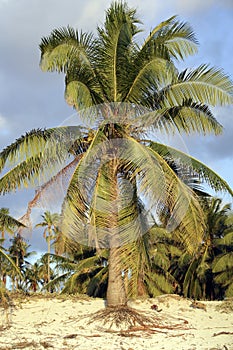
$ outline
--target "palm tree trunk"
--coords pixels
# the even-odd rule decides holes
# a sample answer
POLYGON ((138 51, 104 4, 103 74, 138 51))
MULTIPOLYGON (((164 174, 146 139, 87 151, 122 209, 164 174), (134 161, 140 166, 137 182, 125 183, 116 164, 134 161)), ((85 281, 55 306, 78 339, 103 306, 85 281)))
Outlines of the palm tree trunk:
MULTIPOLYGON (((16 283, 16 288, 18 291, 19 287, 19 281, 17 276, 15 277, 16 283)), ((16 265, 19 269, 20 268, 19 265, 19 258, 17 254, 16 257, 16 265)))
MULTIPOLYGON (((0 278, 2 281, 5 287, 6 283, 6 282, 4 278, 4 274, 2 270, 2 262, 3 260, 1 256, 0 259, 0 278)), ((5 236, 4 235, 4 231, 1 231, 2 247, 3 245, 5 236)))
POLYGON ((124 280, 123 278, 121 268, 120 270, 121 263, 119 255, 119 248, 114 247, 110 248, 109 255, 109 262, 108 281, 107 296, 106 300, 108 308, 109 307, 113 307, 125 305, 127 304, 126 291, 125 292, 124 280))
MULTIPOLYGON (((48 252, 47 265, 47 269, 48 283, 50 282, 50 249, 51 251, 50 246, 50 231, 47 239, 48 239, 47 243, 48 241, 48 252)), ((50 286, 49 285, 48 290, 49 294, 51 290, 50 286)))
POLYGON ((117 177, 118 165, 118 161, 115 157, 110 163, 109 171, 112 182, 112 190, 111 190, 113 197, 112 206, 113 206, 111 214, 112 214, 110 232, 111 230, 111 236, 109 239, 109 256, 108 265, 109 263, 108 272, 108 285, 107 289, 106 302, 108 307, 113 307, 125 305, 127 304, 126 292, 125 290, 124 279, 122 273, 122 264, 120 256, 119 241, 118 216, 118 206, 117 202, 119 194, 118 191, 118 182, 117 177))

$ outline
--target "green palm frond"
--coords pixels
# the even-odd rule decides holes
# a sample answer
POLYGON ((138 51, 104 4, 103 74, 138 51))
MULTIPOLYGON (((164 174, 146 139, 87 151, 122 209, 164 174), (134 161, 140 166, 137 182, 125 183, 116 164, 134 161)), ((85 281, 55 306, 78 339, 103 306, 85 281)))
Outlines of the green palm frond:
MULTIPOLYGON (((49 182, 50 185, 56 181, 60 177, 64 175, 77 161, 78 156, 70 164, 66 165, 67 160, 71 154, 75 155, 86 150, 85 133, 80 135, 80 127, 73 127, 62 127, 55 129, 49 129, 42 132, 40 130, 27 134, 5 149, 0 155, 3 162, 10 166, 15 165, 5 173, 0 180, 0 193, 4 194, 22 187, 35 186, 39 184, 38 179, 42 182, 49 182)), ((47 188, 45 183, 43 189, 47 188)), ((38 197, 38 192, 35 196, 38 197)))
POLYGON ((22 278, 23 278, 22 274, 18 266, 16 266, 16 265, 12 258, 7 254, 3 251, 4 250, 0 248, 0 257, 4 259, 9 263, 10 263, 11 268, 16 272, 16 274, 22 278))
POLYGON ((4 231, 5 230, 9 232, 10 231, 11 233, 12 229, 19 227, 25 227, 23 223, 9 215, 9 209, 7 208, 0 208, 0 231, 4 231))
POLYGON ((221 191, 228 192, 233 197, 233 192, 229 185, 217 174, 207 166, 195 158, 188 155, 179 150, 169 146, 154 142, 150 142, 150 147, 162 157, 165 159, 179 163, 186 167, 190 168, 193 171, 212 188, 216 191, 221 191))
POLYGON ((5 194, 20 188, 25 187, 27 188, 29 183, 35 186, 38 180, 38 174, 41 174, 42 168, 47 169, 47 164, 42 161, 40 157, 29 158, 17 165, 12 169, 2 176, 0 180, 0 193, 5 194))
POLYGON ((162 294, 170 294, 174 291, 172 285, 173 279, 171 275, 164 275, 163 273, 159 273, 154 270, 151 270, 153 271, 149 274, 145 276, 145 282, 147 286, 149 293, 152 297, 155 297, 162 294))
POLYGON ((220 246, 233 246, 233 231, 229 232, 226 232, 226 234, 224 234, 224 237, 217 239, 215 239, 215 243, 220 246))
MULTIPOLYGON (((188 134, 196 132, 204 134, 210 133, 214 133, 216 136, 222 132, 222 126, 214 117, 208 106, 199 103, 195 103, 191 99, 183 101, 182 105, 169 108, 165 109, 165 111, 162 115, 162 117, 160 120, 162 127, 160 127, 161 131, 169 128, 169 132, 184 132, 188 134)), ((155 123, 155 127, 158 125, 155 123)))
POLYGON ((69 127, 69 126, 62 127, 52 128, 46 130, 39 129, 33 130, 27 133, 19 138, 9 146, 4 149, 0 154, 0 171, 5 167, 13 165, 13 167, 16 163, 25 161, 29 158, 33 159, 33 157, 43 156, 45 160, 50 159, 62 162, 67 158, 68 151, 74 142, 76 140, 84 137, 84 130, 82 127, 76 126, 69 127))
POLYGON ((220 105, 225 105, 233 103, 233 84, 229 77, 220 69, 216 68, 212 68, 205 64, 204 64, 192 70, 187 69, 180 73, 177 81, 171 82, 171 85, 164 89, 164 102, 169 108, 171 105, 176 106, 182 105, 184 98, 189 99, 204 104, 208 104, 213 106, 220 105))
MULTIPOLYGON (((230 253, 222 254, 222 255, 217 257, 213 265, 213 272, 216 273, 223 272, 224 270, 228 270, 232 272, 233 266, 233 252, 228 252, 230 253)), ((232 279, 233 277, 233 272, 232 274, 232 279)))
POLYGON ((41 54, 41 59, 40 66, 43 71, 51 71, 66 72, 69 68, 74 59, 83 62, 88 65, 90 65, 90 57, 94 54, 92 53, 93 39, 93 35, 81 32, 80 33, 76 30, 68 26, 67 28, 63 27, 52 31, 49 37, 42 37, 40 46, 41 54))
POLYGON ((65 98, 67 103, 72 106, 76 108, 76 110, 80 110, 91 107, 91 106, 102 102, 104 98, 100 98, 101 94, 98 81, 89 72, 85 66, 78 69, 73 69, 71 74, 68 73, 66 77, 66 81, 65 98))
POLYGON ((96 297, 98 295, 99 289, 100 289, 102 285, 106 285, 108 276, 108 267, 104 267, 97 273, 91 279, 87 287, 87 294, 90 296, 96 297))
MULTIPOLYGON (((143 196, 151 208, 159 213, 160 209, 168 205, 171 209, 171 215, 169 223, 170 230, 171 228, 178 225, 184 236, 187 244, 191 244, 190 232, 193 232, 195 239, 195 247, 200 242, 203 228, 202 219, 203 215, 199 203, 194 194, 177 176, 162 157, 156 152, 140 144, 132 138, 122 139, 118 155, 121 160, 124 171, 131 175, 130 181, 137 177, 138 194, 143 196), (156 189, 154 185, 155 178, 157 184, 156 189)), ((100 150, 99 156, 95 153, 95 166, 87 155, 79 164, 75 172, 68 191, 68 205, 64 214, 62 215, 67 216, 67 229, 73 236, 77 236, 77 232, 85 234, 84 227, 84 223, 87 222, 88 213, 93 204, 90 203, 92 196, 88 190, 98 179, 97 174, 101 175, 102 183, 105 187, 96 187, 97 193, 101 201, 102 213, 111 213, 114 200, 114 194, 111 195, 111 189, 114 188, 113 180, 109 176, 109 170, 104 172, 102 167, 100 161, 104 159, 104 165, 108 164, 108 160, 103 157, 105 153, 104 149, 112 145, 105 142, 99 144, 100 150)), ((128 241, 126 237, 130 231, 130 225, 135 228, 136 235, 138 235, 136 228, 140 226, 133 223, 133 219, 129 225, 120 225, 121 239, 128 241)), ((111 226, 111 215, 105 216, 103 220, 101 219, 106 230, 111 226)), ((121 219, 124 223, 124 217, 130 217, 130 211, 127 210, 121 213, 121 219)), ((89 157, 93 157, 90 152, 89 157)))
POLYGON ((97 27, 99 36, 98 43, 98 49, 97 62, 100 73, 100 78, 102 82, 103 89, 105 90, 106 96, 109 102, 121 101, 121 96, 119 93, 119 87, 123 79, 125 79, 124 72, 122 74, 122 71, 128 62, 129 49, 132 44, 132 37, 140 31, 136 24, 140 23, 136 16, 136 10, 132 9, 129 9, 126 3, 116 3, 115 1, 106 13, 106 19, 103 27, 97 27))
POLYGON ((155 51, 158 47, 162 52, 161 47, 165 51, 168 57, 178 59, 183 59, 189 55, 194 55, 197 51, 197 41, 194 33, 192 29, 188 23, 177 21, 177 16, 173 16, 167 20, 162 22, 151 31, 143 46, 142 47, 142 51, 149 51, 152 47, 155 51))
POLYGON ((58 276, 53 279, 48 283, 45 284, 42 288, 42 290, 46 289, 46 290, 50 289, 50 290, 55 287, 59 286, 61 283, 65 283, 70 276, 70 272, 65 272, 67 273, 64 273, 58 276))
MULTIPOLYGON (((126 96, 122 96, 124 101, 128 101, 132 103, 138 103, 138 101, 142 101, 142 96, 145 95, 154 87, 154 89, 159 89, 165 86, 172 81, 173 77, 176 73, 176 70, 172 63, 162 58, 152 56, 146 59, 142 59, 142 62, 138 61, 135 65, 136 69, 132 73, 128 75, 128 80, 127 78, 129 88, 127 92, 126 96)), ((146 102, 142 104, 147 106, 146 102)))

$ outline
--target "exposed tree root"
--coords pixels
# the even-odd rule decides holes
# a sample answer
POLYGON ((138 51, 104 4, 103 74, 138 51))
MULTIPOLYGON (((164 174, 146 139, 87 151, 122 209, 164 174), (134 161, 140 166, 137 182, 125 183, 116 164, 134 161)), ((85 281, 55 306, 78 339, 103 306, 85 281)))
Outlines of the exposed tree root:
POLYGON ((117 333, 122 336, 132 336, 129 334, 134 334, 135 337, 135 332, 140 332, 152 334, 155 333, 166 333, 170 330, 185 330, 189 329, 187 325, 188 325, 188 321, 179 319, 175 319, 171 317, 170 319, 160 314, 159 316, 153 312, 146 312, 134 309, 127 306, 121 306, 117 307, 108 307, 93 314, 90 318, 88 323, 97 322, 103 326, 106 332, 110 332, 117 333))

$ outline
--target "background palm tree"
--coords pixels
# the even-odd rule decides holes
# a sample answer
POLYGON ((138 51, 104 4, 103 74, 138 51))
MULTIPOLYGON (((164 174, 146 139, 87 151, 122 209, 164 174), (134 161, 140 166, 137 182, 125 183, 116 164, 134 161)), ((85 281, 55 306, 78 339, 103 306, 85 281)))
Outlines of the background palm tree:
POLYGON ((30 265, 29 261, 25 259, 27 259, 31 256, 35 254, 35 252, 34 251, 30 252, 28 250, 30 246, 26 241, 21 235, 22 234, 17 233, 12 239, 10 239, 11 244, 8 249, 9 253, 9 255, 14 262, 18 269, 20 270, 21 274, 19 275, 13 270, 9 272, 9 276, 12 280, 13 289, 23 289, 25 281, 25 280, 24 276, 28 266, 30 265))
POLYGON ((224 265, 220 265, 221 258, 232 250, 231 243, 227 238, 232 229, 232 225, 227 225, 227 221, 229 220, 229 213, 231 213, 231 208, 229 204, 222 205, 222 199, 209 197, 204 199, 203 196, 201 200, 206 218, 206 231, 202 243, 198 252, 193 256, 183 250, 183 253, 179 254, 173 262, 172 269, 174 275, 179 282, 182 289, 181 293, 182 293, 187 297, 192 297, 196 299, 207 299, 211 300, 221 298, 224 296, 224 289, 219 286, 219 283, 221 279, 221 274, 217 277, 215 279, 214 272, 220 272, 222 267, 224 272, 224 265))
POLYGON ((17 220, 11 216, 10 217, 9 209, 7 208, 1 208, 0 211, 0 222, 1 242, 1 246, 0 267, 0 273, 1 279, 4 285, 6 285, 6 272, 7 271, 3 272, 3 259, 6 261, 11 262, 9 263, 13 266, 14 265, 10 258, 6 257, 6 256, 3 251, 3 246, 5 239, 5 233, 7 233, 11 235, 13 234, 15 229, 22 227, 24 227, 24 224, 17 220))
POLYGON ((36 292, 46 283, 47 285, 47 278, 45 278, 45 273, 47 276, 47 265, 46 268, 46 273, 45 270, 45 266, 42 260, 41 261, 35 262, 34 263, 29 265, 26 270, 25 273, 26 289, 30 291, 36 292))
POLYGON ((215 283, 221 286, 220 292, 220 297, 226 296, 227 297, 233 297, 233 214, 229 207, 225 206, 225 220, 222 222, 224 229, 222 232, 221 237, 215 240, 215 244, 219 250, 217 256, 215 256, 213 263, 213 270, 215 283))
POLYGON ((52 240, 56 239, 56 235, 58 232, 58 226, 60 222, 60 218, 59 214, 55 213, 51 213, 47 211, 42 215, 43 221, 39 223, 34 227, 45 227, 43 234, 44 238, 46 239, 47 245, 47 272, 47 276, 48 276, 47 281, 49 284, 50 280, 50 262, 51 244, 52 240))
POLYGON ((152 131, 177 132, 221 133, 222 128, 213 115, 209 107, 220 104, 225 105, 232 103, 233 86, 229 78, 219 69, 203 65, 196 68, 179 72, 175 65, 176 61, 193 54, 197 51, 197 42, 193 32, 189 25, 180 21, 174 16, 156 26, 150 33, 142 45, 137 44, 136 36, 141 30, 135 9, 130 9, 126 3, 114 2, 107 11, 103 26, 97 28, 97 37, 87 33, 79 32, 70 27, 54 30, 49 37, 43 38, 40 45, 41 53, 41 68, 46 71, 56 71, 64 73, 66 86, 65 95, 67 102, 78 110, 81 118, 93 120, 92 127, 86 128, 78 126, 31 131, 1 152, 1 169, 7 161, 13 164, 19 160, 19 164, 0 179, 0 193, 6 193, 33 181, 42 173, 45 182, 29 205, 27 215, 41 199, 46 190, 58 180, 70 174, 62 214, 63 221, 62 230, 71 246, 77 242, 91 246, 99 250, 109 248, 107 304, 111 306, 125 305, 127 301, 122 271, 131 270, 131 284, 138 285, 141 275, 135 265, 135 261, 140 262, 141 251, 138 247, 144 234, 149 231, 151 214, 159 218, 165 211, 168 215, 166 228, 174 233, 177 239, 183 240, 190 252, 201 243, 205 228, 203 211, 195 194, 170 165, 170 158, 196 173, 214 189, 232 192, 227 183, 203 164, 181 152, 149 140, 145 136, 152 131), (67 161, 72 154, 74 159, 67 165, 67 161), (20 160, 23 152, 24 160, 20 160))
POLYGON ((108 274, 108 267, 107 263, 108 255, 108 250, 102 250, 98 252, 88 247, 77 246, 75 252, 66 252, 66 256, 51 255, 51 261, 56 264, 56 270, 60 273, 50 283, 50 285, 57 288, 62 285, 61 290, 62 293, 67 293, 71 294, 80 293, 85 293, 90 296, 99 297, 106 297, 106 293, 108 274))

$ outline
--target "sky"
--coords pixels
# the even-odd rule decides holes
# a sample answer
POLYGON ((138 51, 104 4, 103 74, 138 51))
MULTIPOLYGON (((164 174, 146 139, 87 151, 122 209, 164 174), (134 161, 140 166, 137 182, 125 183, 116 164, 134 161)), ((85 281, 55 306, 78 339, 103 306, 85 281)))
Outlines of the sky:
MULTIPOLYGON (((53 29, 69 25, 78 29, 95 32, 97 26, 103 23, 106 10, 110 4, 110 0, 0 0, 0 151, 27 131, 36 128, 54 127, 62 124, 74 114, 73 109, 67 105, 64 99, 64 76, 53 73, 42 72, 39 66, 40 56, 39 44, 42 37, 49 35, 53 29)), ((143 42, 147 35, 157 24, 175 14, 182 20, 190 23, 199 41, 199 49, 198 54, 182 62, 181 68, 196 67, 203 63, 222 68, 233 80, 233 38, 231 34, 233 22, 233 0, 163 0, 129 0, 127 5, 138 9, 138 15, 142 21, 144 31, 140 36, 139 41, 143 42)), ((217 137, 212 135, 206 136, 194 135, 190 137, 182 136, 182 142, 189 154, 204 162, 226 180, 232 188, 233 186, 233 106, 214 108, 213 112, 224 128, 223 134, 217 137)), ((28 200, 33 197, 34 189, 30 189, 19 193, 0 197, 0 207, 10 207, 10 213, 17 218, 21 217, 25 212, 28 200)), ((45 244, 40 231, 35 230, 30 238, 31 246, 36 250, 45 249, 45 244)), ((230 197, 220 193, 218 195, 228 202, 232 201, 230 197)))

